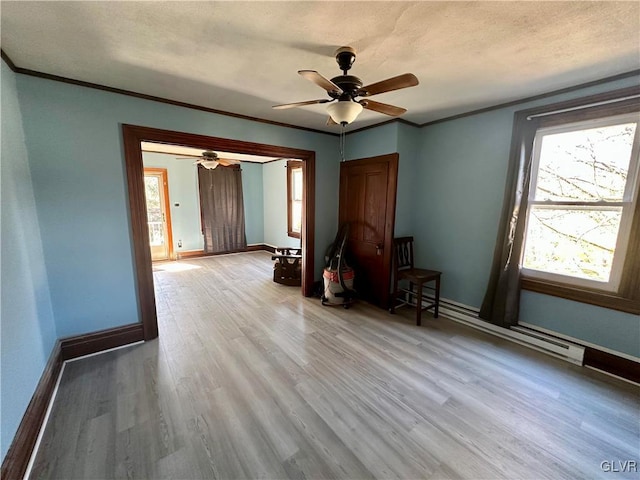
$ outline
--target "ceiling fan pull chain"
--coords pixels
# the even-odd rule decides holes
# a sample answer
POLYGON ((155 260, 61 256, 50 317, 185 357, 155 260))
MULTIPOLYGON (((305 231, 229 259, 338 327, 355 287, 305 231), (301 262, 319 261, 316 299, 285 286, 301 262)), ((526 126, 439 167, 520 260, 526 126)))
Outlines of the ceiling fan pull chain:
POLYGON ((346 137, 345 133, 345 129, 346 125, 343 123, 341 125, 340 142, 339 140, 340 148, 341 162, 345 162, 345 137, 346 137))

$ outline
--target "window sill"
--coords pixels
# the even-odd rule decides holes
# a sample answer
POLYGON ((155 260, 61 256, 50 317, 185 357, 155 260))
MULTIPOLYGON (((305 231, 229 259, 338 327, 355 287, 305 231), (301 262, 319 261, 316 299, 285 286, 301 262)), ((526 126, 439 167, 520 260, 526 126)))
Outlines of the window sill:
POLYGON ((557 283, 545 280, 522 277, 520 284, 522 289, 539 293, 545 294, 602 307, 634 314, 640 314, 640 301, 620 296, 614 293, 557 283))

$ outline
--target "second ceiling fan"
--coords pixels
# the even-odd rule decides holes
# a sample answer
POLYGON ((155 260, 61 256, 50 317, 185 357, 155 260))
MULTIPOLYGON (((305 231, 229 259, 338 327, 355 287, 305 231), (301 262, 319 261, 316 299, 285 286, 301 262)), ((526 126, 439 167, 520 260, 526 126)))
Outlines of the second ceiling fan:
POLYGON ((327 108, 329 115, 328 124, 340 124, 345 125, 351 123, 359 114, 363 108, 392 116, 398 116, 406 112, 407 109, 367 99, 371 96, 418 85, 419 81, 414 74, 407 73, 365 86, 360 78, 347 74, 356 59, 356 51, 351 47, 345 46, 339 48, 335 53, 336 60, 343 74, 329 80, 316 71, 312 70, 303 70, 297 71, 301 76, 325 89, 330 98, 277 105, 272 108, 277 109, 284 109, 315 104, 332 103, 327 108), (356 100, 357 97, 365 97, 360 100, 356 100))
POLYGON ((200 156, 196 156, 188 155, 189 156, 175 157, 179 159, 184 158, 194 158, 198 159, 194 163, 194 165, 200 165, 208 169, 214 169, 220 165, 223 166, 228 166, 240 164, 240 160, 228 159, 224 159, 219 157, 217 153, 211 150, 204 150, 200 156))

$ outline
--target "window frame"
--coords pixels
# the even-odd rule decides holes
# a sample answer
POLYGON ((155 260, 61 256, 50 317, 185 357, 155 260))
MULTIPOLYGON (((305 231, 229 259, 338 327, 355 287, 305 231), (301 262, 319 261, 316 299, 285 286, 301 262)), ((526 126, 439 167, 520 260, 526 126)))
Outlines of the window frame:
MULTIPOLYGON (((301 238, 302 224, 302 220, 300 232, 295 231, 293 227, 293 205, 296 201, 293 197, 293 171, 299 169, 302 176, 304 176, 303 164, 303 160, 287 160, 286 166, 287 196, 287 236, 294 238, 301 238)), ((302 192, 300 203, 301 209, 301 213, 304 209, 304 192, 302 192)), ((302 188, 304 188, 304 177, 302 177, 302 188)))
MULTIPOLYGON (((640 173, 638 173, 634 195, 635 205, 630 208, 632 218, 629 222, 629 232, 626 253, 618 287, 614 292, 582 285, 576 285, 571 276, 568 283, 557 279, 539 278, 521 271, 520 284, 522 289, 634 314, 640 314, 640 173)), ((528 128, 542 129, 547 127, 571 124, 590 120, 629 114, 640 115, 640 85, 590 96, 542 106, 516 112, 514 116, 514 125, 512 139, 512 148, 519 148, 523 133, 528 128)), ((636 129, 636 138, 640 135, 636 129)), ((525 254, 523 245, 521 254, 525 254)))
POLYGON ((627 250, 631 235, 631 227, 634 215, 634 209, 638 201, 638 190, 640 162, 638 158, 640 146, 640 120, 636 113, 628 113, 539 128, 536 132, 532 154, 531 175, 525 224, 522 253, 520 261, 522 275, 526 277, 609 292, 617 292, 620 286, 627 250), (636 128, 632 144, 626 185, 621 201, 563 201, 535 200, 543 140, 544 136, 622 124, 623 123, 636 123, 636 128), (609 281, 605 282, 524 267, 524 257, 526 250, 528 226, 533 206, 542 206, 550 209, 566 207, 570 210, 588 209, 601 210, 620 208, 622 212, 609 281))

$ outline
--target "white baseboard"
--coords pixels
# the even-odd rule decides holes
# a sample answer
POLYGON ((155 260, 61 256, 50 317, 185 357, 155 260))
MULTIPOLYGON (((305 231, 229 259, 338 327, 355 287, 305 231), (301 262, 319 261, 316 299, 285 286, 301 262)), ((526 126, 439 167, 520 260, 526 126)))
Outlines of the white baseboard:
POLYGON ((441 298, 439 310, 442 315, 452 320, 528 347, 578 365, 582 365, 584 356, 584 347, 540 332, 529 332, 524 329, 520 330, 516 328, 508 329, 494 325, 479 318, 477 309, 451 300, 441 298))

